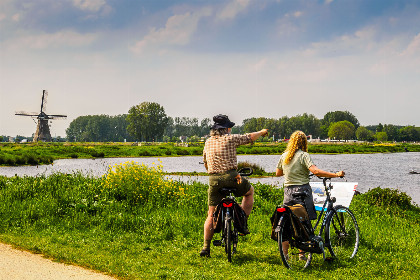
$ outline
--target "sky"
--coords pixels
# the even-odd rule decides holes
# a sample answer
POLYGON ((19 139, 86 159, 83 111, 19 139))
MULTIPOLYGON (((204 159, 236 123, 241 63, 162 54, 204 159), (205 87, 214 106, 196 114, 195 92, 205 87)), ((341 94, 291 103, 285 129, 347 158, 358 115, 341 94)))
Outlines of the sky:
POLYGON ((420 1, 412 0, 211 0, 0 0, 0 135, 14 136, 18 135, 31 136, 37 126, 30 117, 14 116, 16 111, 40 112, 42 90, 49 90, 47 114, 66 114, 68 119, 51 121, 51 135, 64 137, 66 128, 78 116, 103 114, 113 116, 127 113, 131 107, 146 101, 160 103, 168 116, 206 118, 222 113, 238 124, 244 119, 252 117, 278 118, 308 113, 320 119, 329 111, 348 111, 357 117, 361 125, 387 124, 420 126, 420 1))

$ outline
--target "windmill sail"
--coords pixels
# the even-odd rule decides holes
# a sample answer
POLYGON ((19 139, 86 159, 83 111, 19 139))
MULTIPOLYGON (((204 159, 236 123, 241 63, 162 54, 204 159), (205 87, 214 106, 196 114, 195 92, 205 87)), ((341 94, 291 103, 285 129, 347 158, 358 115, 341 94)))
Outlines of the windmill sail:
POLYGON ((46 111, 47 99, 48 95, 48 91, 44 90, 43 91, 42 97, 41 108, 41 113, 46 111))

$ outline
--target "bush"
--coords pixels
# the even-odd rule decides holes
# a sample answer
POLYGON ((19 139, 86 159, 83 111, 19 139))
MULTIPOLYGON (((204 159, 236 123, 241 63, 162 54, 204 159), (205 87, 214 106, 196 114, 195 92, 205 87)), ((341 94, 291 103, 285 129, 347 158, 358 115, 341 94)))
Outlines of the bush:
POLYGON ((368 192, 364 194, 364 198, 367 203, 374 206, 378 206, 384 208, 393 212, 398 212, 399 209, 404 210, 410 209, 412 206, 411 202, 412 198, 405 193, 395 189, 383 188, 378 187, 368 191, 368 192))
POLYGON ((99 152, 95 150, 94 150, 90 153, 93 157, 98 158, 103 158, 105 156, 104 152, 99 152))
POLYGON ((180 155, 190 155, 189 151, 186 149, 176 148, 175 150, 175 154, 180 155))
POLYGON ((242 168, 249 167, 253 169, 253 174, 256 175, 262 175, 266 174, 265 170, 262 167, 255 163, 251 163, 246 161, 244 162, 238 162, 238 170, 242 168))
POLYGON ((187 187, 171 180, 165 180, 162 170, 162 166, 149 167, 145 164, 127 163, 122 163, 109 169, 108 173, 104 176, 103 189, 104 193, 110 196, 110 200, 114 199, 118 201, 125 201, 130 205, 143 205, 151 202, 154 206, 159 205, 163 206, 168 203, 179 202, 184 198, 187 187))

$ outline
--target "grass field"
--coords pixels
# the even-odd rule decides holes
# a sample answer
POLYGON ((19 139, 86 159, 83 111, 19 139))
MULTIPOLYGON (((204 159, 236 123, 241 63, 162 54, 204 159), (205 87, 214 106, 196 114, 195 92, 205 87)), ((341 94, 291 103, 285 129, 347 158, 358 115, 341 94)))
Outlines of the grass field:
POLYGON ((207 186, 199 183, 188 184, 164 180, 160 166, 150 167, 128 163, 115 166, 102 178, 85 177, 79 174, 55 174, 48 177, 0 177, 0 240, 34 252, 38 252, 62 262, 74 263, 108 273, 122 279, 310 279, 418 279, 420 268, 420 251, 418 244, 420 237, 420 208, 411 204, 411 200, 407 195, 392 190, 375 188, 368 192, 354 197, 351 207, 359 223, 361 239, 359 252, 354 259, 323 263, 318 254, 309 268, 303 272, 289 271, 282 265, 276 243, 270 239, 270 217, 276 206, 282 202, 283 190, 260 184, 254 185, 256 192, 254 209, 250 217, 250 235, 241 237, 237 253, 233 258, 233 263, 229 263, 221 247, 212 247, 211 258, 200 258, 198 254, 202 245, 202 229, 207 209, 206 202, 207 186))

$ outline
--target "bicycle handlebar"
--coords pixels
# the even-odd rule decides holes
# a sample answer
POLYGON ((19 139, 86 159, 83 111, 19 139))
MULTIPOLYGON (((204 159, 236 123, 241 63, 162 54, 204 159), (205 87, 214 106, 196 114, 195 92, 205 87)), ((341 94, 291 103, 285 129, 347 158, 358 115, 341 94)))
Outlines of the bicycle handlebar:
POLYGON ((239 175, 242 176, 249 176, 253 174, 253 169, 250 167, 244 167, 239 170, 238 171, 239 175))

